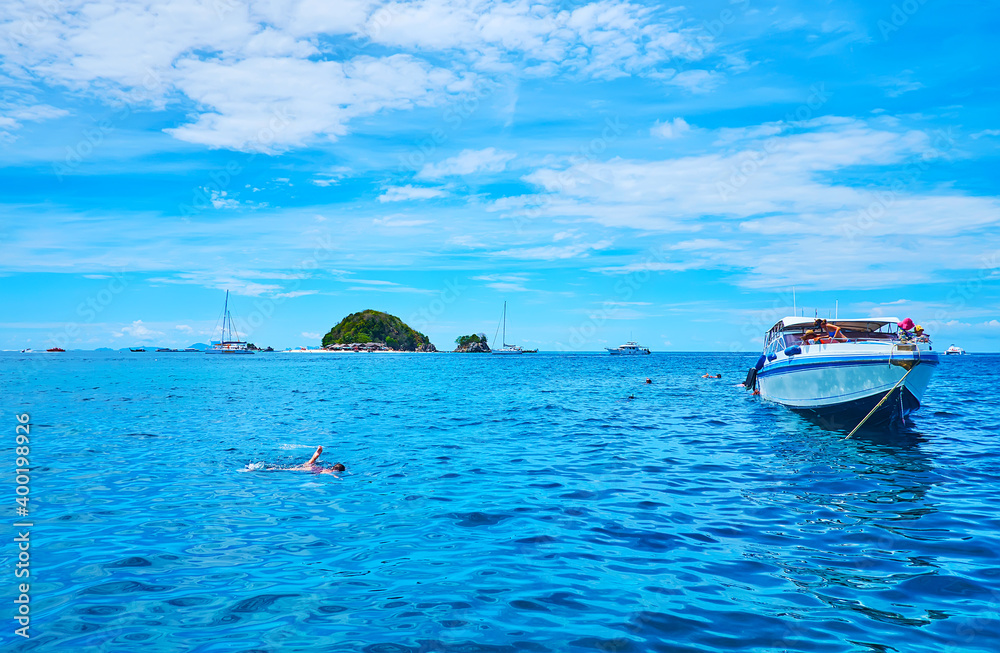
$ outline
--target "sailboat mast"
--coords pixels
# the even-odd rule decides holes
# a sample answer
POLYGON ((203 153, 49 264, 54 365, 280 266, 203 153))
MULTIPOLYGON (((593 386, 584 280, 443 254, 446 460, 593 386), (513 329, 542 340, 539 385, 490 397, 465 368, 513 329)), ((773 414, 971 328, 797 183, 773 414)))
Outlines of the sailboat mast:
POLYGON ((223 322, 222 337, 222 341, 225 342, 227 341, 226 334, 226 324, 229 318, 228 307, 228 298, 229 292, 227 289, 224 310, 223 322))
POLYGON ((503 333, 502 344, 505 348, 506 346, 505 326, 506 308, 506 301, 504 302, 503 317, 503 333))

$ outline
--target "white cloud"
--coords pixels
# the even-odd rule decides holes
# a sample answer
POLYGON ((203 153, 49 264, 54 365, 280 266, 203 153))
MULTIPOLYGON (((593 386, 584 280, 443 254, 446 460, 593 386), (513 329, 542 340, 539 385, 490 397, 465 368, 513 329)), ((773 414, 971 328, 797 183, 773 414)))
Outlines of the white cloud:
POLYGON ((722 75, 718 72, 703 70, 689 70, 677 74, 666 80, 667 85, 677 86, 693 93, 706 93, 717 87, 722 81, 722 75))
MULTIPOLYGON (((59 118, 69 115, 68 111, 45 104, 37 103, 33 96, 9 91, 4 96, 4 100, 0 102, 0 140, 9 140, 13 138, 16 131, 22 128, 24 122, 39 122, 59 118)), ((6 86, 11 82, 0 74, 0 85, 6 86)))
POLYGON ((739 249, 739 243, 712 238, 706 238, 704 239, 695 239, 687 240, 671 245, 669 249, 676 250, 694 251, 705 250, 726 250, 739 249))
POLYGON ((303 331, 300 335, 311 340, 319 340, 322 338, 322 334, 315 332, 307 332, 303 331))
POLYGON ((889 77, 881 79, 881 84, 886 90, 886 95, 893 98, 898 97, 906 93, 924 88, 923 84, 911 79, 913 72, 912 70, 905 70, 893 77, 889 77))
POLYGON ((274 298, 293 298, 311 295, 316 294, 320 291, 314 290, 298 290, 296 291, 284 292, 273 295, 274 298))
POLYGON ((689 270, 697 267, 701 267, 700 262, 691 264, 659 262, 638 262, 624 265, 595 268, 593 271, 609 274, 629 274, 639 272, 675 272, 689 270))
MULTIPOLYGON (((332 3, 309 0, 115 0, 62 0, 56 13, 32 0, 5 0, 6 38, 0 44, 6 72, 20 82, 64 87, 134 108, 161 109, 175 102, 192 110, 192 122, 164 130, 178 139, 207 146, 270 153, 344 135, 355 120, 387 111, 434 105, 449 97, 471 92, 477 78, 512 73, 610 79, 631 75, 661 76, 661 65, 673 59, 692 61, 705 57, 704 40, 682 28, 681 20, 640 5, 603 0, 568 9, 553 0, 503 2, 499 0, 342 0, 332 3), (357 53, 370 45, 371 56, 357 53)), ((669 83, 701 88, 715 73, 693 70, 676 75, 669 83)), ((23 120, 64 116, 59 109, 38 104, 19 109, 23 120)), ((16 130, 18 117, 0 119, 0 129, 16 130)))
POLYGON ((155 336, 164 336, 163 332, 152 330, 143 324, 143 320, 134 320, 131 325, 124 326, 118 331, 113 333, 114 338, 119 338, 128 335, 135 339, 145 340, 155 336))
POLYGON ((175 325, 175 329, 184 333, 190 333, 194 330, 188 325, 180 324, 182 325, 175 325))
POLYGON ((375 286, 397 286, 401 284, 393 282, 382 280, 376 280, 354 279, 353 278, 348 281, 351 283, 361 284, 375 286))
POLYGON ((352 169, 342 166, 335 166, 327 171, 318 173, 316 177, 311 182, 318 186, 325 187, 338 184, 342 180, 347 177, 352 173, 352 169))
POLYGON ((424 219, 415 219, 403 217, 398 216, 386 216, 382 218, 376 218, 372 220, 372 224, 387 228, 404 228, 421 226, 434 223, 433 221, 424 219))
POLYGON ((661 138, 668 139, 678 138, 691 131, 691 126, 682 118, 679 117, 672 120, 668 120, 662 123, 658 120, 650 130, 651 135, 661 138))
MULTIPOLYGON (((214 208, 219 209, 233 209, 239 207, 239 202, 232 198, 227 197, 227 191, 210 190, 210 201, 214 208)), ((207 187, 205 190, 208 191, 207 187)))
POLYGON ((846 118, 827 117, 805 122, 777 123, 724 133, 715 152, 653 161, 617 159, 544 166, 522 178, 539 187, 539 195, 506 198, 493 204, 490 209, 516 219, 526 207, 533 207, 533 220, 588 220, 618 232, 624 228, 650 233, 707 232, 714 237, 687 239, 676 245, 677 257, 667 261, 603 266, 602 272, 625 273, 639 270, 732 269, 739 284, 757 288, 797 285, 849 288, 867 288, 933 281, 941 270, 978 269, 978 255, 1000 248, 1000 198, 965 195, 950 189, 922 190, 917 182, 928 161, 940 155, 923 132, 902 130, 884 117, 868 122, 846 118), (835 180, 839 170, 864 166, 884 166, 888 173, 870 187, 835 180))
POLYGON ((971 133, 971 138, 975 140, 984 137, 993 137, 1000 136, 1000 129, 988 129, 972 134, 971 133))
POLYGON ((568 10, 547 2, 501 2, 494 0, 420 0, 405 4, 394 2, 384 6, 381 24, 377 24, 378 11, 369 22, 369 32, 373 41, 384 45, 438 51, 454 50, 467 55, 478 69, 501 69, 521 61, 526 72, 548 75, 559 70, 607 79, 633 74, 652 74, 659 63, 675 58, 694 60, 705 56, 700 40, 675 26, 655 22, 652 11, 639 5, 606 1, 594 2, 568 10))
MULTIPOLYGON (((282 278, 282 273, 274 273, 273 277, 269 274, 249 272, 239 272, 239 276, 229 273, 195 272, 193 273, 176 273, 172 276, 166 277, 152 277, 147 280, 152 284, 162 283, 167 284, 184 284, 199 285, 223 291, 228 291, 235 295, 239 295, 255 297, 262 296, 270 296, 282 290, 281 286, 274 284, 264 284, 248 280, 248 278, 282 278)), ((294 274, 288 278, 297 278, 294 274)))
POLYGON ((551 260, 582 258, 589 256, 592 252, 606 249, 612 245, 613 241, 609 239, 589 243, 579 242, 563 246, 552 245, 535 247, 516 248, 493 252, 495 256, 532 260, 551 260))
POLYGON ((178 65, 176 86, 188 97, 211 110, 201 114, 194 123, 165 130, 179 139, 204 145, 252 151, 273 152, 307 144, 316 135, 333 140, 347 132, 347 122, 388 109, 407 109, 434 104, 452 89, 460 90, 460 79, 450 71, 434 67, 409 55, 398 54, 381 58, 360 56, 346 62, 299 59, 290 57, 245 59, 237 62, 189 60, 178 65))
POLYGON ((498 151, 493 146, 480 150, 465 149, 457 155, 444 160, 437 164, 426 164, 417 175, 418 178, 431 179, 438 179, 445 176, 462 175, 468 175, 480 172, 501 172, 506 168, 506 164, 516 156, 513 152, 498 151))
POLYGON ((388 187, 382 195, 378 197, 378 202, 391 202, 430 199, 445 196, 447 192, 440 188, 418 187, 408 184, 403 186, 388 187))
POLYGON ((529 279, 528 274, 515 273, 511 274, 497 274, 474 276, 472 280, 484 281, 486 286, 502 292, 526 292, 530 290, 525 286, 529 279))
POLYGON ((394 284, 371 286, 353 286, 346 289, 347 291, 364 292, 410 293, 432 294, 438 291, 404 286, 392 283, 394 284))

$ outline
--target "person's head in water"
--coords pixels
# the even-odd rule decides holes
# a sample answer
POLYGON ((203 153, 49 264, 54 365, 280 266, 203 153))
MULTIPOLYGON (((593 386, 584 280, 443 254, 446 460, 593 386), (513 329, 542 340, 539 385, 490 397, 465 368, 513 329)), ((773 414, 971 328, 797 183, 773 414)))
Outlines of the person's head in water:
POLYGON ((646 384, 651 384, 652 382, 650 378, 646 378, 645 381, 646 384))
POLYGON ((346 467, 341 463, 338 462, 331 467, 335 471, 346 471, 346 467))
POLYGON ((722 377, 721 373, 716 375, 716 378, 721 379, 722 377))

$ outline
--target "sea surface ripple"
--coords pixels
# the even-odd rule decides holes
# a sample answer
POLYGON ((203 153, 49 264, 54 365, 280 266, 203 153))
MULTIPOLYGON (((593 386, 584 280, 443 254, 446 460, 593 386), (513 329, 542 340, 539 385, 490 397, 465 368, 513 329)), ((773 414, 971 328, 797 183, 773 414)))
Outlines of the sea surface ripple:
MULTIPOLYGON (((370 653, 450 651, 999 651, 1000 647, 1000 468, 996 400, 1000 356, 945 358, 912 425, 897 433, 862 433, 849 440, 736 388, 756 355, 663 354, 625 359, 594 354, 476 355, 259 355, 229 359, 198 354, 71 352, 59 355, 0 353, 0 385, 6 417, 5 466, 13 466, 14 413, 31 414, 32 639, 15 638, 11 618, 0 637, 7 650, 124 651, 364 651, 370 653), (321 444, 323 463, 348 466, 340 476, 269 469, 300 464, 321 444), (722 380, 701 379, 704 372, 722 372, 722 380)), ((13 535, 3 542, 5 567, 13 570, 13 535)), ((14 577, 2 586, 4 604, 13 605, 14 577)))

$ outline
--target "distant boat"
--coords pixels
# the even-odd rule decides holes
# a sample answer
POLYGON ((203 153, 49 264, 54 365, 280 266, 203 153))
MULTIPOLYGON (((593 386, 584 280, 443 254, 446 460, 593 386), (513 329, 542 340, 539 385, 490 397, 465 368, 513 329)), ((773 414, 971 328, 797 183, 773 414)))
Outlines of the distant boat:
POLYGON ((636 341, 629 341, 624 344, 616 348, 605 348, 612 355, 648 355, 652 352, 647 348, 640 346, 636 341))
POLYGON ((506 303, 505 301, 503 310, 502 319, 503 336, 501 342, 503 347, 491 349, 491 354, 506 355, 520 354, 524 353, 521 347, 514 345, 510 345, 505 342, 506 307, 506 303))
POLYGON ((21 349, 21 353, 36 353, 31 348, 27 348, 22 350, 21 349))
POLYGON ((232 355, 247 354, 252 354, 255 352, 247 347, 248 343, 239 339, 239 335, 236 331, 233 325, 231 315, 228 309, 228 298, 229 292, 227 289, 222 322, 222 327, 221 340, 212 342, 210 348, 205 350, 205 354, 228 354, 232 355))
POLYGON ((955 345, 950 345, 944 353, 947 355, 965 355, 966 351, 962 348, 955 345))
POLYGON ((46 350, 46 351, 51 353, 58 352, 65 352, 65 350, 61 348, 57 347, 53 347, 46 350))
POLYGON ((186 348, 182 351, 187 352, 193 352, 197 353, 197 352, 201 351, 201 350, 194 348, 186 348))
POLYGON ((146 349, 139 347, 141 348, 129 348, 131 352, 146 352, 146 349))

